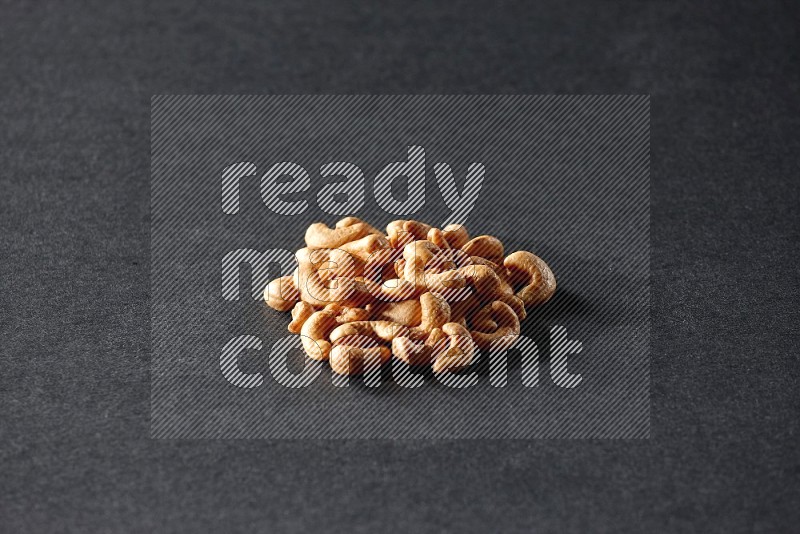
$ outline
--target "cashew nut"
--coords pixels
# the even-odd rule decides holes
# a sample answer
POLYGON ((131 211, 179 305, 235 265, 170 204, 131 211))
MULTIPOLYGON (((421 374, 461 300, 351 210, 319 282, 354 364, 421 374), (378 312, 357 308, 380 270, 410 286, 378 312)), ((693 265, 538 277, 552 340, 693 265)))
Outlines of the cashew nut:
POLYGON ((348 217, 338 222, 335 228, 330 228, 324 223, 315 223, 309 226, 304 237, 308 248, 336 248, 348 243, 364 237, 370 234, 381 234, 381 232, 365 222, 353 217, 348 217))
POLYGON ((482 322, 479 326, 494 331, 488 332, 484 332, 474 329, 470 332, 476 345, 482 349, 489 349, 494 341, 501 339, 505 340, 498 345, 503 348, 507 348, 513 345, 516 341, 520 332, 520 324, 517 316, 511 307, 500 301, 494 301, 479 312, 476 317, 480 316, 482 322))
POLYGON ((504 249, 503 244, 497 238, 486 235, 482 235, 472 239, 462 246, 461 250, 470 256, 476 256, 484 258, 497 263, 502 262, 504 249))
POLYGON ((300 295, 296 286, 293 276, 286 276, 272 280, 265 289, 264 296, 267 305, 278 311, 287 311, 293 308, 296 302, 300 301, 300 295))
POLYGON ((299 334, 303 325, 309 317, 313 314, 315 310, 313 306, 303 301, 300 301, 296 303, 291 312, 292 320, 289 324, 288 327, 289 332, 299 334))
POLYGON ((446 372, 456 372, 467 367, 472 363, 474 352, 474 346, 472 338, 469 331, 463 326, 457 323, 448 323, 442 326, 442 330, 447 337, 448 346, 439 348, 443 343, 444 340, 440 341, 434 349, 435 359, 433 363, 433 370, 435 373, 446 372))
POLYGON ((444 227, 443 232, 445 237, 451 248, 460 249, 469 241, 469 235, 467 229, 463 225, 457 224, 451 224, 444 227))
POLYGON ((330 332, 337 326, 336 316, 336 312, 332 310, 322 310, 313 313, 303 324, 300 331, 302 345, 307 355, 312 359, 321 361, 328 360, 331 348, 331 344, 327 339, 330 332))
POLYGON ((556 280, 548 265, 534 254, 524 251, 517 251, 506 257, 503 263, 508 270, 512 284, 523 287, 517 291, 516 296, 521 299, 526 307, 530 307, 545 303, 551 298, 556 289, 556 280))

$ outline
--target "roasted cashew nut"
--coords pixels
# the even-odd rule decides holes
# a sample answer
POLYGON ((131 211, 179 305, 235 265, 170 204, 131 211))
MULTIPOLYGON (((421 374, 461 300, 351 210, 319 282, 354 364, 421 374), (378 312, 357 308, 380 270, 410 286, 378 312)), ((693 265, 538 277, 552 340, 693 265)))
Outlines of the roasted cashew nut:
POLYGON ((264 294, 264 299, 267 305, 278 311, 288 311, 294 307, 301 297, 297 287, 293 276, 286 276, 272 280, 265 289, 264 294))
POLYGON ((501 262, 503 258, 504 248, 501 241, 494 237, 486 235, 482 235, 472 239, 462 246, 461 250, 470 256, 476 256, 487 259, 495 263, 501 262))
POLYGON ((329 338, 331 342, 335 344, 341 339, 354 336, 361 336, 375 340, 390 342, 396 337, 408 335, 409 329, 404 325, 387 321, 355 321, 338 325, 329 332, 329 338))
POLYGON ((335 228, 329 228, 325 223, 315 223, 309 226, 305 235, 305 242, 309 248, 337 248, 345 244, 362 238, 370 234, 375 234, 382 235, 382 233, 367 223, 353 217, 348 217, 338 222, 335 228))
POLYGON ((457 224, 451 224, 444 227, 443 233, 446 240, 453 249, 461 249, 469 240, 469 235, 467 229, 463 225, 457 224))
POLYGON ((453 270, 436 273, 426 271, 426 266, 434 260, 441 249, 429 241, 419 240, 406 245, 403 250, 404 267, 403 278, 414 285, 418 291, 435 291, 440 293, 459 289, 464 287, 464 281, 458 270, 453 270))
POLYGON ((365 307, 376 320, 380 320, 389 321, 410 326, 416 326, 421 322, 422 312, 421 304, 419 299, 411 299, 403 301, 371 303, 365 307))
POLYGON ((457 372, 471 365, 473 360, 475 345, 469 331, 465 327, 460 324, 451 322, 442 326, 442 330, 446 337, 447 346, 443 346, 445 342, 444 340, 438 342, 434 348, 433 352, 435 358, 433 362, 433 370, 435 373, 448 372, 457 372))
POLYGON ((292 320, 287 327, 290 333, 300 334, 302 326, 315 311, 314 307, 306 302, 302 301, 298 301, 291 311, 292 320))
POLYGON ((520 331, 520 325, 518 317, 512 308, 503 302, 499 301, 495 301, 485 307, 488 311, 481 310, 476 316, 480 316, 482 323, 477 326, 481 328, 491 329, 494 331, 488 332, 484 332, 474 328, 471 332, 472 337, 476 345, 481 349, 489 349, 494 341, 502 339, 507 341, 493 345, 496 347, 503 348, 508 348, 514 344, 518 338, 520 331))
POLYGON ((410 220, 397 220, 390 222, 387 226, 387 237, 392 247, 396 248, 400 248, 412 241, 417 240, 425 240, 432 227, 422 222, 410 220))
POLYGON ((336 316, 336 312, 332 310, 322 310, 313 313, 303 324, 300 331, 302 344, 305 352, 311 359, 321 361, 328 360, 331 348, 331 344, 327 339, 330 333, 337 325, 336 316))
POLYGON ((311 313, 302 323, 300 332, 304 349, 311 359, 324 360, 328 359, 333 339, 333 331, 341 325, 351 324, 357 321, 363 321, 370 315, 365 309, 344 307, 338 304, 330 304, 320 311, 311 313))
POLYGON ((517 291, 516 296, 521 299, 526 307, 532 307, 547 302, 556 291, 556 280, 548 265, 534 254, 524 251, 517 251, 506 257, 503 263, 508 270, 512 283, 522 287, 517 291))

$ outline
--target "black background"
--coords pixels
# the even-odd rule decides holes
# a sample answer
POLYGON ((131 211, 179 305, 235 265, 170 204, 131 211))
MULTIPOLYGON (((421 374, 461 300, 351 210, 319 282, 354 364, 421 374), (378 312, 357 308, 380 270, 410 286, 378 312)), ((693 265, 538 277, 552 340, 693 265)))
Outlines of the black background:
POLYGON ((7 531, 198 530, 473 531, 796 531, 798 522, 797 251, 799 84, 797 11, 790 2, 532 3, 396 3, 375 8, 292 1, 216 5, 186 2, 110 3, 3 2, 0 6, 0 156, 2 420, 0 529, 7 531), (650 93, 651 101, 653 341, 651 371, 652 413, 650 441, 381 442, 149 441, 148 202, 150 96, 159 93, 650 93))

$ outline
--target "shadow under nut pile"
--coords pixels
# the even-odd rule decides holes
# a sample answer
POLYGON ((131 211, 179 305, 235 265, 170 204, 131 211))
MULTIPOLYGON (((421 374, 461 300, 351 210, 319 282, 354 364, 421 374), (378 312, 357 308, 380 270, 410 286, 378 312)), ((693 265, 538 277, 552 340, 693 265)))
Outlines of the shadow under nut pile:
POLYGON ((549 300, 556 290, 556 279, 545 262, 531 252, 519 251, 506 255, 501 240, 485 234, 471 239, 465 226, 451 225, 439 229, 418 221, 400 220, 391 222, 384 232, 355 217, 341 219, 332 229, 323 223, 312 224, 305 233, 306 246, 296 253, 297 267, 292 275, 274 279, 265 290, 265 302, 276 311, 291 311, 290 332, 301 335, 304 351, 314 360, 327 360, 336 373, 348 375, 359 374, 382 366, 395 357, 412 366, 431 366, 434 372, 455 372, 470 366, 479 349, 498 350, 511 348, 516 342, 528 310, 549 300))

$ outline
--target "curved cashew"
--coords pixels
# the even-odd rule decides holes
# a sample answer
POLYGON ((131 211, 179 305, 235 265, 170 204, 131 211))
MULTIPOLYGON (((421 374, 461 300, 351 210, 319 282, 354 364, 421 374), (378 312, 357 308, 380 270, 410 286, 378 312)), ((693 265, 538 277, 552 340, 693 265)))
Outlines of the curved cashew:
POLYGON ((445 237, 444 233, 440 229, 436 228, 431 228, 427 235, 426 239, 442 249, 450 249, 451 247, 445 237))
POLYGON ((363 321, 369 319, 370 313, 364 308, 344 306, 338 303, 333 303, 326 306, 324 310, 329 310, 335 312, 337 322, 341 324, 357 321, 363 321))
POLYGON ((521 299, 526 307, 532 307, 547 302, 552 296, 556 289, 556 280, 548 265, 534 254, 524 251, 513 252, 502 262, 509 272, 512 283, 524 286, 516 292, 516 296, 521 299))
POLYGON ((339 221, 335 228, 329 228, 326 224, 321 222, 310 225, 307 230, 305 236, 305 240, 308 247, 316 249, 333 248, 337 248, 345 244, 362 238, 370 234, 380 234, 380 231, 376 229, 367 223, 353 217, 349 217, 339 221))
POLYGON ((467 229, 463 225, 457 224, 451 224, 444 227, 443 232, 445 238, 451 247, 457 249, 461 249, 469 240, 469 235, 467 229))
POLYGON ((323 307, 330 303, 357 304, 359 296, 357 292, 355 277, 356 276, 355 265, 350 255, 343 251, 336 249, 316 249, 302 248, 296 254, 298 265, 295 283, 300 294, 301 299, 316 307, 323 307))
POLYGON ((421 316, 421 320, 418 326, 409 329, 411 337, 420 338, 428 336, 433 329, 440 328, 450 321, 451 313, 450 307, 443 297, 434 293, 428 292, 420 295, 421 316))
POLYGON ((320 311, 314 312, 307 317, 300 328, 303 346, 306 352, 312 359, 321 360, 328 359, 331 348, 331 344, 334 340, 332 332, 340 325, 344 326, 355 321, 363 321, 370 315, 365 309, 345 307, 338 304, 330 304, 320 311))
POLYGON ((422 222, 411 220, 397 220, 389 223, 386 228, 388 239, 392 247, 397 248, 403 247, 410 242, 416 240, 425 240, 432 227, 422 222))
POLYGON ((288 327, 289 332, 299 334, 303 325, 309 317, 313 314, 315 310, 313 306, 303 301, 298 301, 291 311, 292 320, 289 324, 288 327))
POLYGON ((378 340, 391 342, 395 337, 407 335, 409 330, 406 326, 388 321, 354 321, 339 325, 332 329, 329 334, 329 339, 333 344, 337 344, 341 340, 353 336, 361 336, 378 341, 378 340))
POLYGON ((364 224, 370 229, 370 233, 382 235, 381 231, 357 217, 351 216, 340 219, 335 225, 335 228, 342 228, 352 226, 359 224, 364 224))
POLYGON ((432 361, 434 348, 441 340, 447 337, 440 328, 433 328, 424 342, 419 342, 407 336, 399 336, 392 340, 391 351, 396 357, 407 364, 412 366, 425 365, 430 365, 432 361))
POLYGON ((264 293, 264 298, 267 305, 278 311, 287 311, 293 308, 300 299, 300 294, 295 284, 294 276, 285 276, 272 280, 266 287, 264 293))
POLYGON ((390 248, 389 241, 381 235, 371 234, 354 241, 342 244, 338 248, 356 258, 362 265, 372 258, 376 252, 390 248))
POLYGON ((302 344, 306 353, 311 359, 323 361, 328 359, 331 349, 331 343, 326 339, 330 333, 337 325, 336 316, 336 312, 332 310, 323 310, 312 313, 303 324, 300 331, 302 344))
POLYGON ((506 304, 500 301, 495 301, 485 307, 488 309, 487 313, 482 310, 478 313, 482 318, 484 327, 491 326, 495 327, 493 332, 484 332, 474 329, 471 331, 472 337, 478 347, 482 349, 489 349, 494 341, 503 338, 500 347, 507 348, 513 345, 518 338, 520 331, 520 325, 518 317, 512 308, 506 304), (491 320, 491 325, 487 320, 491 320))
POLYGON ((433 370, 435 373, 446 372, 456 372, 465 368, 472 364, 475 346, 468 330, 460 324, 456 323, 448 323, 442 326, 442 331, 447 337, 447 346, 443 346, 445 340, 439 341, 434 349, 435 358, 433 364, 433 370))
POLYGON ((396 302, 387 302, 371 303, 365 306, 375 320, 384 320, 406 325, 407 326, 417 326, 421 321, 421 302, 417 299, 412 299, 396 302))
POLYGON ((414 285, 420 291, 436 291, 441 293, 464 287, 464 281, 458 269, 438 273, 434 272, 426 272, 425 268, 434 259, 441 249, 431 242, 424 240, 419 240, 407 244, 403 250, 404 267, 403 278, 414 285))
POLYGON ((497 238, 486 235, 482 235, 472 239, 462 246, 461 250, 470 256, 478 256, 489 260, 498 263, 503 259, 504 246, 497 238))

